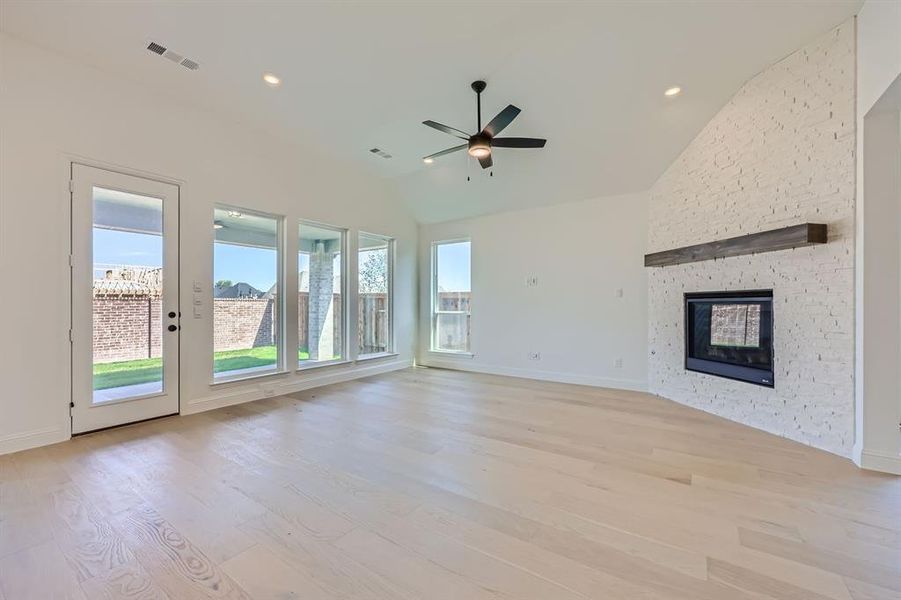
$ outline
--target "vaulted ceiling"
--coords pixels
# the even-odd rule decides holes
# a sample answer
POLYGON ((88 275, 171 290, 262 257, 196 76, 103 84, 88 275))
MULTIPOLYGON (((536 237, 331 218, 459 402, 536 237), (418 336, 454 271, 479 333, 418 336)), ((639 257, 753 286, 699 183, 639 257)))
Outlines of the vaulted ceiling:
POLYGON ((0 25, 5 32, 70 55, 112 73, 283 138, 300 141, 359 168, 388 179, 419 220, 428 222, 646 189, 746 79, 855 14, 861 1, 808 2, 758 1, 702 2, 347 2, 25 2, 6 0, 0 9, 0 25), (455 144, 455 139, 420 125, 429 118, 466 130, 475 130, 475 98, 469 82, 481 78, 489 83, 483 98, 483 121, 511 102, 524 111, 504 135, 547 137, 545 150, 497 150, 492 178, 462 151, 425 166, 420 157, 455 144), (197 72, 182 68, 145 50, 152 39, 201 64, 197 72), (270 88, 260 80, 263 72, 275 72, 284 81, 279 88, 270 88), (671 99, 663 96, 664 88, 679 84, 684 93, 671 99), (368 151, 377 146, 393 156, 387 160, 368 151))

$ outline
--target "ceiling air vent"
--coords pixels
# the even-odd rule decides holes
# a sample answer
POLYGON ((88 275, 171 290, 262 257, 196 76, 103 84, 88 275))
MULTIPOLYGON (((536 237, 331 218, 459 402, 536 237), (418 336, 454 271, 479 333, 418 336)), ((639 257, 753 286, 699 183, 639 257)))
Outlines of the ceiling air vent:
POLYGON ((199 63, 176 52, 160 44, 151 41, 147 46, 148 50, 186 68, 186 69, 194 71, 199 69, 200 65, 199 63))
POLYGON ((372 153, 377 155, 383 158, 388 159, 392 158, 392 155, 378 148, 371 148, 369 151, 372 153))
POLYGON ((170 50, 167 50, 163 56, 171 61, 176 63, 180 63, 185 57, 181 55, 170 50))

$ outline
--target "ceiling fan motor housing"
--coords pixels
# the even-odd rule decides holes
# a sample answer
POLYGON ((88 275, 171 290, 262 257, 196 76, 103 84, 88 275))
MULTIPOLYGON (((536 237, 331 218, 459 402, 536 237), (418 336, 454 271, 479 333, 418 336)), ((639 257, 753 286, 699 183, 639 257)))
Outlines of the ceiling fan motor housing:
POLYGON ((468 143, 468 153, 477 158, 488 156, 491 152, 490 137, 479 134, 471 136, 468 143))

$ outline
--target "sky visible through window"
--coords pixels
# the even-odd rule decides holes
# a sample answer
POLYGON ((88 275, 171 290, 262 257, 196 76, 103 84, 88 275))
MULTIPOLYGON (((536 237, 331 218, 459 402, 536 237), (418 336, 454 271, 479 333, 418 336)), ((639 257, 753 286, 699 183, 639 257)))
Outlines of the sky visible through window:
MULTIPOLYGON (((244 282, 261 291, 267 291, 276 281, 276 250, 220 243, 214 243, 214 281, 225 279, 230 280, 234 283, 244 282)), ((149 267, 161 267, 162 249, 162 237, 157 235, 120 231, 95 227, 93 231, 93 260, 95 264, 149 267)))
POLYGON ((230 280, 233 284, 246 283, 261 291, 266 292, 277 282, 277 269, 276 250, 222 243, 214 243, 214 274, 213 281, 230 280))
POLYGON ((161 267, 162 251, 162 237, 158 235, 128 232, 95 227, 93 231, 93 260, 95 264, 114 265, 126 265, 148 267, 161 267))
MULTIPOLYGON (((225 279, 234 283, 243 282, 265 292, 276 282, 276 250, 221 243, 214 243, 214 282, 225 279)), ((98 264, 124 265, 161 267, 162 241, 161 236, 94 228, 94 262, 98 264)), ((442 291, 471 291, 470 247, 468 243, 441 244, 438 249, 439 267, 439 286, 442 291)))
POLYGON ((465 242, 442 244, 437 247, 438 271, 438 285, 439 291, 471 291, 470 242, 465 242))

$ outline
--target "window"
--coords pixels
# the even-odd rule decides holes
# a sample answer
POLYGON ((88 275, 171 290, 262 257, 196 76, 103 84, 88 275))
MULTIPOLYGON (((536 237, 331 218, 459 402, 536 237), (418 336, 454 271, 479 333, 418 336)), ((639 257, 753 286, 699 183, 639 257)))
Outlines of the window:
POLYGON ((471 284, 470 261, 471 244, 469 240, 437 242, 432 245, 432 340, 431 347, 432 351, 470 353, 471 284))
POLYGON ((393 259, 394 239, 360 232, 358 252, 359 281, 358 314, 358 334, 359 354, 362 356, 389 352, 393 352, 392 319, 392 297, 393 259))
POLYGON ((282 280, 281 275, 281 218, 240 209, 217 207, 214 212, 214 277, 213 300, 214 334, 214 379, 246 377, 278 371, 281 367, 282 280))
POLYGON ((298 359, 300 366, 310 366, 319 363, 344 359, 344 333, 346 329, 345 306, 345 278, 343 273, 346 238, 346 230, 302 222, 299 227, 298 266, 298 359))

